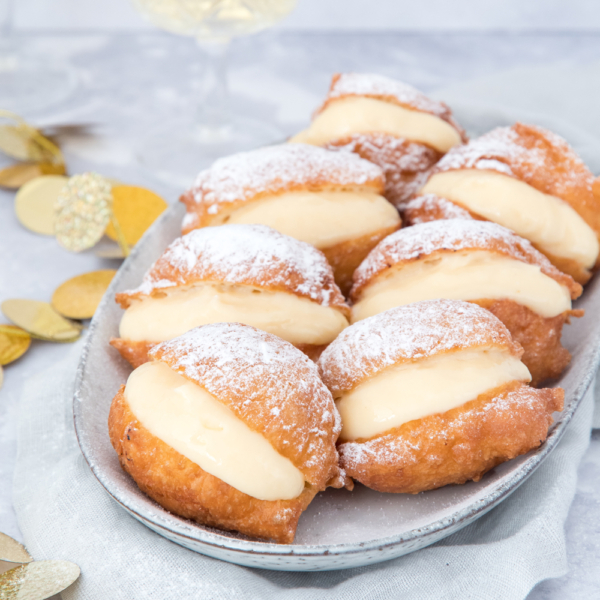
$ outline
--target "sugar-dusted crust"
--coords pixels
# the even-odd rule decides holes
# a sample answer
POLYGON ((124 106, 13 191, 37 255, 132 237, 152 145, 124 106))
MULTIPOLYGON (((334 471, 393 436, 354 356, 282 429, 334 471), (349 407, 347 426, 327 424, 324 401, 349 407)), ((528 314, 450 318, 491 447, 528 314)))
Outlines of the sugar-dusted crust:
POLYGON ((541 272, 554 279, 569 290, 573 299, 577 298, 582 292, 582 287, 570 276, 558 270, 543 254, 539 252, 526 240, 507 229, 495 223, 469 219, 453 219, 432 221, 403 229, 389 236, 377 245, 354 273, 354 283, 351 293, 352 301, 358 301, 364 288, 393 269, 400 269, 409 263, 429 257, 461 251, 483 250, 503 255, 509 258, 540 267, 541 272))
POLYGON ((286 457, 302 472, 306 480, 318 491, 326 488, 327 482, 340 476, 335 443, 341 429, 340 419, 331 395, 320 379, 317 367, 308 357, 293 346, 276 336, 239 323, 218 323, 198 327, 171 341, 158 344, 149 353, 151 359, 164 362, 177 373, 199 385, 224 404, 249 427, 264 436, 279 453, 286 457))
POLYGON ((578 317, 583 316, 583 310, 567 311, 552 318, 545 318, 530 309, 511 300, 482 299, 473 302, 487 309, 503 322, 511 334, 513 339, 523 347, 524 351, 521 359, 530 371, 532 378, 531 385, 535 387, 539 386, 548 379, 558 377, 570 362, 571 356, 568 350, 561 345, 561 337, 563 325, 573 316, 578 317))
POLYGON ((335 281, 342 293, 348 294, 352 286, 353 280, 353 275, 356 269, 379 242, 402 226, 400 221, 397 226, 382 229, 364 236, 343 242, 322 250, 333 270, 335 281))
POLYGON ((382 492, 403 493, 417 493, 451 484, 461 484, 471 480, 477 481, 488 471, 499 464, 523 454, 541 445, 547 436, 552 421, 552 413, 563 409, 564 392, 561 388, 536 390, 518 382, 513 382, 481 395, 476 399, 452 410, 411 421, 368 441, 343 443, 339 447, 341 464, 350 476, 371 488, 382 492))
MULTIPOLYGON (((155 346, 159 344, 155 342, 139 341, 133 341, 121 338, 111 338, 109 344, 115 348, 125 360, 129 362, 134 369, 150 360, 148 352, 155 346)), ((316 362, 327 345, 304 344, 294 344, 298 349, 308 356, 311 360, 316 362)))
POLYGON ((452 112, 446 104, 432 99, 408 84, 377 74, 346 73, 342 74, 338 73, 333 75, 329 91, 317 114, 323 110, 331 103, 339 99, 354 96, 368 97, 396 104, 402 107, 431 114, 444 120, 457 130, 465 143, 468 139, 464 131, 452 116, 452 112))
POLYGON ((225 225, 193 231, 175 240, 145 274, 142 284, 136 289, 116 294, 116 300, 123 308, 127 308, 133 299, 160 294, 171 288, 202 282, 237 284, 259 287, 267 290, 288 292, 339 310, 347 317, 349 310, 341 293, 334 281, 333 272, 324 254, 310 244, 292 238, 264 225, 225 225))
POLYGON ((406 202, 420 190, 425 183, 433 166, 441 159, 442 153, 425 145, 383 133, 360 133, 328 143, 325 147, 334 150, 341 150, 356 153, 361 157, 381 167, 385 176, 385 196, 397 209, 402 210, 406 202))
POLYGON ((246 535, 281 543, 292 543, 299 518, 319 489, 308 484, 300 496, 292 500, 269 501, 259 500, 241 492, 209 473, 151 433, 135 418, 122 392, 125 386, 121 386, 111 405, 108 422, 110 439, 122 467, 136 482, 142 491, 170 512, 195 521, 203 525, 241 532, 246 535))
POLYGON ((384 188, 384 177, 380 168, 354 154, 334 152, 308 144, 283 144, 232 155, 218 160, 208 169, 201 172, 197 177, 194 186, 179 199, 186 205, 187 212, 182 225, 183 233, 213 224, 221 224, 226 216, 248 202, 253 202, 265 197, 288 192, 305 190, 316 191, 330 190, 337 191, 366 191, 382 193, 384 188))
POLYGON ((429 193, 414 198, 405 204, 402 211, 403 221, 407 227, 432 221, 458 218, 467 219, 473 219, 474 217, 468 210, 442 197, 429 193))
POLYGON ((493 170, 523 181, 541 192, 555 196, 567 202, 586 222, 600 239, 600 196, 593 193, 594 177, 582 160, 562 137, 540 127, 518 123, 512 126, 497 128, 465 145, 452 148, 440 161, 433 170, 434 173, 461 169, 478 169, 493 170))
POLYGON ((354 388, 362 382, 390 367, 434 356, 472 348, 499 348, 519 358, 524 352, 519 344, 513 341, 506 327, 488 311, 474 304, 460 301, 440 299, 423 301, 395 308, 360 321, 345 329, 328 347, 322 354, 318 364, 321 377, 335 398, 354 388))

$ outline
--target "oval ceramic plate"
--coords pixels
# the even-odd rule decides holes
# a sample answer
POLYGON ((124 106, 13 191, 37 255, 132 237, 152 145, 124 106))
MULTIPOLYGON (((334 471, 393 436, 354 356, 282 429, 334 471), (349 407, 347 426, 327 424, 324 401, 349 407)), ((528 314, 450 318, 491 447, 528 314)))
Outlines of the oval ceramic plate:
POLYGON ((485 514, 515 490, 542 462, 557 444, 593 378, 599 358, 600 319, 594 317, 600 313, 600 277, 591 283, 577 306, 586 310, 588 316, 565 328, 565 344, 573 354, 573 361, 559 382, 566 392, 565 409, 558 417, 546 442, 535 451, 499 466, 484 476, 480 482, 444 488, 416 495, 379 494, 358 484, 353 492, 330 489, 316 497, 300 520, 295 542, 290 546, 255 541, 236 534, 201 526, 167 512, 141 492, 131 478, 122 471, 108 437, 107 422, 111 399, 132 370, 108 344, 109 337, 116 335, 122 311, 113 300, 115 292, 136 287, 147 269, 179 233, 183 207, 173 206, 151 228, 116 275, 92 322, 78 371, 74 406, 75 426, 82 451, 94 474, 110 495, 134 517, 161 535, 194 551, 241 565, 267 569, 305 571, 330 570, 363 566, 391 559, 427 546, 455 532, 485 514))

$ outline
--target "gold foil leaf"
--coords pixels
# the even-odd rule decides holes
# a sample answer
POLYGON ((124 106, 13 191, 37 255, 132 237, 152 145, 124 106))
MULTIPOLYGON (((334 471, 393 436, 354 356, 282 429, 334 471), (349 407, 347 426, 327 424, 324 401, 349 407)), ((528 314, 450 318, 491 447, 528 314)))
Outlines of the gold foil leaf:
POLYGON ((16 215, 21 224, 33 232, 45 235, 54 235, 54 223, 55 219, 54 206, 60 192, 68 182, 68 178, 60 175, 45 175, 33 179, 21 187, 15 198, 15 209, 16 215))
MULTIPOLYGON (((153 192, 141 187, 126 185, 117 185, 112 188, 113 202, 113 212, 123 232, 126 242, 131 246, 135 245, 150 226, 167 207, 167 203, 159 196, 153 192)), ((117 241, 117 236, 113 226, 110 222, 106 230, 106 235, 113 240, 117 241)))
POLYGON ((59 560, 51 560, 49 561, 37 561, 28 563, 10 570, 0 575, 0 600, 44 600, 63 591, 78 579, 80 572, 79 566, 71 562, 59 560))
POLYGON ((112 209, 112 200, 111 187, 108 181, 96 173, 85 173, 71 177, 59 194, 55 206, 55 232, 58 242, 65 248, 74 252, 80 252, 95 245, 103 235, 110 218, 112 209))
POLYGON ((0 366, 0 389, 2 388, 4 377, 3 370, 2 366, 0 366))
POLYGON ((57 288, 52 297, 51 303, 55 310, 66 317, 74 319, 87 319, 93 316, 98 305, 115 274, 117 270, 100 270, 80 275, 66 281, 57 288))
POLYGON ((28 563, 33 560, 22 544, 6 534, 0 532, 0 561, 19 563, 28 563))
POLYGON ((19 160, 26 161, 40 162, 45 159, 44 152, 34 140, 31 129, 21 124, 17 125, 0 125, 0 150, 5 154, 19 160))
MULTIPOLYGON (((13 325, 0 325, 0 365, 6 365, 14 361, 24 354, 29 348, 31 341, 31 337, 27 332, 20 328, 13 325)), ((2 542, 0 537, 0 549, 2 542)))
POLYGON ((49 341, 69 342, 74 341, 79 337, 82 328, 63 317, 54 310, 50 304, 44 302, 26 299, 9 299, 2 303, 1 308, 4 315, 14 323, 28 332, 33 336, 49 341))
POLYGON ((29 181, 42 175, 43 173, 40 165, 31 163, 20 163, 0 170, 0 186, 11 189, 18 189, 29 181))

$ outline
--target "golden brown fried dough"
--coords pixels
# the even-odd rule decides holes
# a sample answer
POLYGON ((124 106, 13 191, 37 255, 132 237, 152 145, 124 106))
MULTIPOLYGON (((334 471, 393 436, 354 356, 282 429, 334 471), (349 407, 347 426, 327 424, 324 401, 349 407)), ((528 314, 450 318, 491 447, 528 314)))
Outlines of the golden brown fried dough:
POLYGON ((291 345, 275 336, 241 324, 221 323, 197 328, 174 340, 156 346, 150 353, 151 360, 163 362, 186 379, 198 385, 226 406, 252 430, 264 436, 278 453, 291 461, 305 478, 304 492, 291 500, 260 500, 242 492, 206 471, 151 433, 132 411, 125 396, 123 385, 113 400, 109 417, 110 438, 124 470, 129 473, 143 491, 169 511, 208 526, 237 531, 249 536, 285 543, 292 543, 300 515, 317 493, 330 485, 341 487, 347 480, 339 468, 335 445, 340 429, 339 417, 330 394, 319 378, 316 366, 303 354, 291 345))
MULTIPOLYGON (((225 291, 245 287, 253 292, 280 292, 305 299, 340 313, 342 327, 349 316, 349 308, 334 280, 333 272, 324 255, 310 244, 294 239, 263 225, 227 225, 220 228, 207 228, 196 230, 174 241, 145 274, 142 284, 136 289, 116 294, 116 301, 127 310, 134 302, 163 297, 176 290, 189 290, 201 284, 218 284, 225 291)), ((147 361, 149 349, 164 340, 136 340, 119 337, 110 342, 134 368, 147 361)), ((311 357, 318 356, 326 345, 319 339, 317 344, 304 341, 293 343, 311 357)), ((241 308, 237 311, 228 311, 229 319, 254 325, 252 313, 246 314, 241 308)), ((301 318, 290 311, 286 316, 290 324, 293 320, 301 327, 301 318)), ((326 342, 332 341, 337 333, 337 329, 332 334, 326 342)), ((188 312, 192 309, 185 305, 181 310, 188 312)), ((203 316, 198 315, 199 325, 203 316)), ((288 309, 293 312, 293 304, 288 309)))
POLYGON ((480 396, 476 399, 452 410, 409 422, 383 435, 361 443, 357 442, 342 443, 339 447, 341 464, 349 476, 378 491, 397 493, 417 493, 451 484, 461 484, 470 480, 479 481, 485 473, 499 464, 539 447, 547 437, 548 429, 553 422, 552 413, 563 409, 564 392, 561 388, 536 390, 521 383, 514 383, 480 396))

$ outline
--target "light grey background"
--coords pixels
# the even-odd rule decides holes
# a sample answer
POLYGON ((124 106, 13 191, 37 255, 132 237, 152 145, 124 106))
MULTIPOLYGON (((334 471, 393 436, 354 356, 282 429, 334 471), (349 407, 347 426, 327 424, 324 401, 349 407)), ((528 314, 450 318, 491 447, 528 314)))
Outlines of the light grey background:
MULTIPOLYGON (((298 0, 297 9, 277 27, 284 30, 374 30, 433 31, 522 30, 600 31, 600 0, 298 0)), ((129 0, 13 0, 15 4, 14 26, 19 30, 142 30, 151 28, 134 10, 129 0)), ((1 4, 10 0, 0 0, 1 4)))

